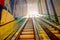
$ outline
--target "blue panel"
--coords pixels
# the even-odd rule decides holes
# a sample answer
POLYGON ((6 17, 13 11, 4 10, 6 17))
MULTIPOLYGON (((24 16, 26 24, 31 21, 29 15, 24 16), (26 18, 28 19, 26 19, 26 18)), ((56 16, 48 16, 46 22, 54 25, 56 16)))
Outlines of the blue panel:
POLYGON ((7 7, 5 5, 3 9, 7 10, 7 7))
POLYGON ((11 12, 13 12, 14 4, 14 0, 10 0, 11 12))

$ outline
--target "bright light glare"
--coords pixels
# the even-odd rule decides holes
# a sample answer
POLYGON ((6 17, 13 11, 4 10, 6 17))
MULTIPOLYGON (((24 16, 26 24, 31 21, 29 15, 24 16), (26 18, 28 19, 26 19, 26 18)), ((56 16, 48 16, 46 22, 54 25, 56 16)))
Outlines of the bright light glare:
POLYGON ((28 18, 31 17, 31 18, 34 17, 39 17, 40 16, 37 11, 32 11, 30 10, 27 16, 28 18))
POLYGON ((39 14, 38 7, 37 3, 31 3, 33 4, 28 3, 27 6, 28 4, 27 11, 28 9, 27 14, 28 12, 27 16, 23 17, 25 18, 29 18, 38 17, 43 16, 39 14))
POLYGON ((38 8, 37 3, 32 3, 34 4, 28 4, 28 11, 27 18, 38 17, 40 16, 38 10, 38 8))

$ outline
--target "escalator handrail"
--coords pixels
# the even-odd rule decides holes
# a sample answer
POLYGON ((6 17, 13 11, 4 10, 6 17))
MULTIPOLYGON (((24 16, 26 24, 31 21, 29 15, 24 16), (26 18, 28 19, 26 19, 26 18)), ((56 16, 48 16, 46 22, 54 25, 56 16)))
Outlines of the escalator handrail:
POLYGON ((35 33, 35 38, 36 40, 40 40, 40 38, 38 34, 38 31, 36 27, 34 22, 34 18, 32 18, 33 22, 34 29, 35 33))
POLYGON ((12 38, 11 40, 17 40, 19 36, 21 31, 24 27, 26 24, 28 20, 27 18, 24 23, 19 29, 16 33, 12 38))

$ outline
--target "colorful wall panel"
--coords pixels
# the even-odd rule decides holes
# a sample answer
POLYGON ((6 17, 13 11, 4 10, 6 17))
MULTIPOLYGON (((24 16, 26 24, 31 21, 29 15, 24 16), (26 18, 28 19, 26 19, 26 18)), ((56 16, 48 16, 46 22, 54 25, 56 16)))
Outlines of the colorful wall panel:
POLYGON ((14 20, 14 17, 11 12, 10 1, 11 0, 5 0, 4 7, 3 11, 2 12, 1 24, 2 25, 11 21, 14 20))
POLYGON ((13 13, 14 5, 14 0, 10 0, 10 3, 11 13, 13 13))

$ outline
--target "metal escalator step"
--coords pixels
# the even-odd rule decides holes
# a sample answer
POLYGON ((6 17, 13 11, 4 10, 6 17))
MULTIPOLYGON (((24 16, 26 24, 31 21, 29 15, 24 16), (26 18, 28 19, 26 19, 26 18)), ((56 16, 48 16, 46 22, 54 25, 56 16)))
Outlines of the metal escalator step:
POLYGON ((52 31, 56 29, 54 28, 47 28, 52 31))
POLYGON ((27 28, 24 29, 33 29, 31 28, 25 27, 27 28))
POLYGON ((32 32, 33 32, 33 30, 23 30, 23 32, 29 32, 27 31, 32 32))
POLYGON ((44 40, 50 40, 48 36, 45 34, 40 34, 39 36, 44 40))
POLYGON ((43 29, 39 29, 39 31, 43 31, 43 29))
POLYGON ((18 39, 21 40, 36 40, 34 39, 18 39))
POLYGON ((20 35, 20 38, 34 38, 34 35, 20 35))
POLYGON ((32 27, 32 25, 31 24, 27 24, 26 27, 32 27))
POLYGON ((34 28, 32 27, 24 27, 27 28, 34 28))
POLYGON ((34 29, 26 28, 23 30, 32 30, 34 29))
POLYGON ((50 26, 46 27, 49 28, 53 28, 50 26))
POLYGON ((45 34, 45 32, 44 31, 40 31, 40 34, 45 34))
POLYGON ((55 34, 59 39, 60 39, 60 34, 55 34))
POLYGON ((29 35, 30 34, 31 35, 35 33, 33 31, 29 32, 30 31, 26 32, 22 32, 21 34, 25 35, 29 35))
POLYGON ((33 29, 25 29, 22 31, 33 31, 33 29))
POLYGON ((60 32, 56 30, 53 31, 51 31, 52 33, 57 34, 60 32))

